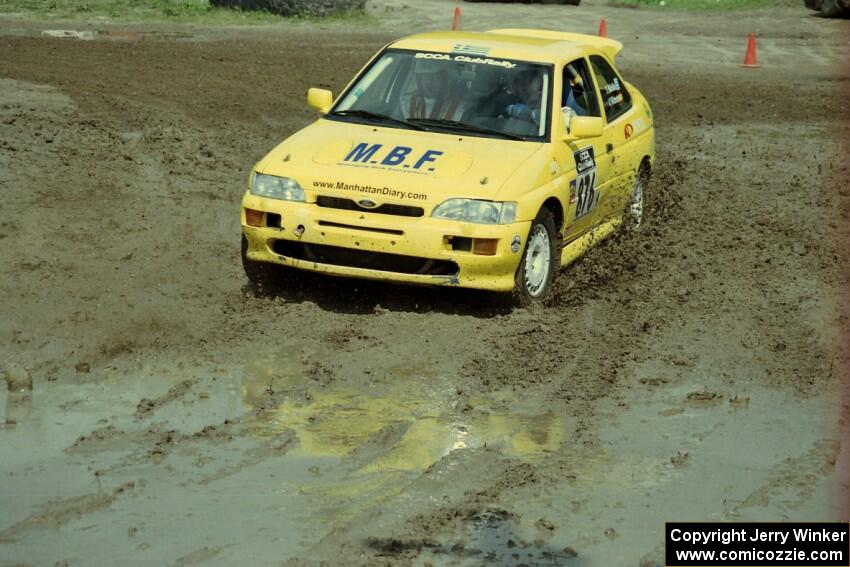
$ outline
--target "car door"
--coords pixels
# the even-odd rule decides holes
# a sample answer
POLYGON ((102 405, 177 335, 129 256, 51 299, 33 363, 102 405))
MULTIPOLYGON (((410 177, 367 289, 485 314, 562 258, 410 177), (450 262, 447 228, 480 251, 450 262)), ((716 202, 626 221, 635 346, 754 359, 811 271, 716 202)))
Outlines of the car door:
POLYGON ((637 166, 633 154, 631 140, 635 128, 634 123, 638 116, 639 110, 635 108, 625 83, 607 59, 600 55, 590 55, 590 62, 600 93, 606 123, 603 136, 607 152, 610 179, 606 185, 606 191, 599 211, 602 217, 620 213, 625 207, 630 194, 637 166))
MULTIPOLYGON (((605 138, 580 139, 566 144, 560 143, 559 164, 565 172, 575 169, 575 177, 568 182, 566 201, 567 205, 564 238, 565 243, 577 237, 597 224, 600 219, 602 196, 606 190, 606 183, 610 176, 605 138)), ((601 116, 601 108, 599 98, 587 60, 581 58, 564 65, 562 72, 562 93, 560 107, 565 116, 601 116)))

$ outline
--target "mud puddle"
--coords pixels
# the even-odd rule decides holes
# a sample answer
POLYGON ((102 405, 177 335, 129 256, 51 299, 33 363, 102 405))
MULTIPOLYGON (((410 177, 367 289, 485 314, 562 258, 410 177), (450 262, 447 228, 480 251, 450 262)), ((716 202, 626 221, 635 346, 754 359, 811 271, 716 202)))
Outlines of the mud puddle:
POLYGON ((475 410, 467 406, 457 407, 440 394, 447 386, 436 379, 410 383, 403 379, 395 383, 376 387, 366 393, 344 388, 325 388, 298 392, 273 409, 258 414, 247 422, 257 438, 270 439, 289 433, 298 441, 287 458, 309 465, 310 477, 296 481, 294 488, 310 500, 310 506, 316 511, 313 519, 329 526, 340 526, 362 514, 365 508, 387 505, 404 496, 405 488, 442 460, 457 452, 482 450, 495 451, 509 458, 529 462, 538 462, 559 449, 566 435, 567 424, 563 417, 549 413, 535 414, 512 414, 488 411, 482 402, 475 410))
POLYGON ((612 413, 599 433, 599 444, 580 447, 565 445, 557 457, 565 473, 543 500, 521 492, 513 496, 517 505, 509 508, 521 521, 527 537, 533 537, 535 519, 541 518, 554 529, 546 533, 545 543, 550 549, 576 548, 581 558, 594 565, 636 564, 640 558, 651 564, 663 565, 662 546, 663 524, 668 521, 776 521, 817 521, 832 505, 834 477, 829 478, 840 446, 832 425, 836 416, 824 412, 830 392, 804 399, 793 393, 749 386, 744 393, 722 380, 708 379, 699 384, 643 378, 644 394, 637 394, 620 413, 612 413))
MULTIPOLYGON (((377 385, 367 392, 344 387, 314 387, 304 375, 270 383, 259 378, 254 365, 240 374, 209 368, 167 372, 160 368, 145 369, 132 381, 67 384, 38 383, 27 399, 3 392, 0 399, 5 425, 0 434, 11 455, 0 464, 5 494, 17 497, 0 511, 0 539, 12 559, 49 563, 83 557, 94 564, 121 551, 176 561, 196 553, 224 563, 239 559, 235 549, 248 545, 280 560, 295 556, 370 507, 389 505, 403 496, 406 485, 456 451, 496 451, 510 459, 537 463, 560 450, 569 427, 564 418, 550 413, 522 414, 490 413, 483 400, 476 400, 476 408, 457 407, 438 394, 446 388, 440 379, 377 385), (183 535, 189 523, 196 534, 190 546, 183 535), (225 522, 219 516, 222 509, 229 510, 225 522), (99 546, 105 537, 115 544, 99 546)), ((472 519, 466 548, 471 557, 499 557, 510 526, 484 517, 472 519)), ((503 550, 509 560, 524 545, 518 537, 503 550)))
MULTIPOLYGON (((532 467, 548 481, 542 494, 538 481, 519 484, 499 499, 462 508, 451 530, 422 531, 420 538, 395 537, 392 530, 371 529, 357 542, 376 556, 407 556, 418 564, 567 565, 634 564, 641 558, 662 564, 660 544, 665 520, 817 520, 830 505, 830 475, 839 447, 826 431, 834 416, 823 413, 831 392, 805 397, 790 391, 735 383, 727 377, 658 375, 650 366, 635 368, 634 384, 620 405, 600 402, 598 435, 593 440, 573 438, 576 425, 568 415, 529 411, 530 404, 508 391, 461 398, 445 395, 453 387, 451 377, 427 372, 422 366, 399 364, 390 379, 363 383, 340 373, 333 384, 320 384, 295 355, 255 359, 241 370, 217 367, 142 368, 132 380, 80 378, 77 384, 36 382, 33 392, 0 394, 5 425, 0 434, 10 456, 0 464, 5 494, 16 496, 0 513, 0 540, 9 559, 49 563, 83 557, 90 563, 106 562, 117 553, 138 554, 152 564, 203 556, 214 565, 236 562, 246 547, 263 550, 260 559, 282 561, 307 555, 336 534, 395 509, 404 518, 414 491, 447 474, 446 463, 464 461, 464 474, 485 475, 490 463, 532 467)), ((439 491, 430 495, 436 511, 449 505, 439 491)))

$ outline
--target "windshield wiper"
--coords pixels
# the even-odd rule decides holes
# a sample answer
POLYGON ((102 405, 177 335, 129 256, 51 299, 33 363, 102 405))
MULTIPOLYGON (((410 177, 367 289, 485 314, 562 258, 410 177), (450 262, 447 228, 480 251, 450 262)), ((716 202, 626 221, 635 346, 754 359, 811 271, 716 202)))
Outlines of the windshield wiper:
POLYGON ((419 125, 394 117, 360 109, 350 109, 346 110, 342 110, 329 113, 333 116, 346 116, 359 117, 371 120, 398 124, 414 130, 425 130, 425 128, 419 125))
POLYGON ((440 119, 418 118, 413 118, 409 121, 418 124, 423 124, 427 126, 445 127, 446 128, 499 136, 510 140, 527 141, 526 137, 493 129, 452 120, 440 119))

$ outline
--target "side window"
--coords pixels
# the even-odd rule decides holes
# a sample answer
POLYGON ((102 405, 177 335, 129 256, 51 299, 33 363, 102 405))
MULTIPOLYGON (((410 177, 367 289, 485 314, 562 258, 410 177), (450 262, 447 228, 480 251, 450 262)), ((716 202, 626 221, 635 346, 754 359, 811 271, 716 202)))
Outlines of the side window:
POLYGON ((582 59, 578 59, 564 66, 563 75, 563 83, 561 108, 569 107, 579 116, 590 116, 597 117, 601 116, 599 108, 598 98, 596 94, 586 61, 582 59))
POLYGON ((601 94, 606 117, 609 124, 632 107, 632 100, 630 95, 615 71, 607 61, 601 56, 595 55, 590 57, 591 62, 593 69, 601 94))

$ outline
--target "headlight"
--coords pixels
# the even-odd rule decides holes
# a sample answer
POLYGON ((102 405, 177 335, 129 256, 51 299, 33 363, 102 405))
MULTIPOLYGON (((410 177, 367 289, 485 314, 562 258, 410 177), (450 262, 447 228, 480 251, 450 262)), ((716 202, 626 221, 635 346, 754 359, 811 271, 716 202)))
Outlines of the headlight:
POLYGON ((250 192, 257 196, 280 200, 299 201, 305 201, 305 194, 303 189, 298 182, 290 178, 280 177, 255 173, 252 179, 250 192))
POLYGON ((505 224, 514 223, 516 216, 516 202, 499 202, 469 199, 449 199, 436 207, 432 213, 431 217, 485 224, 505 224))

